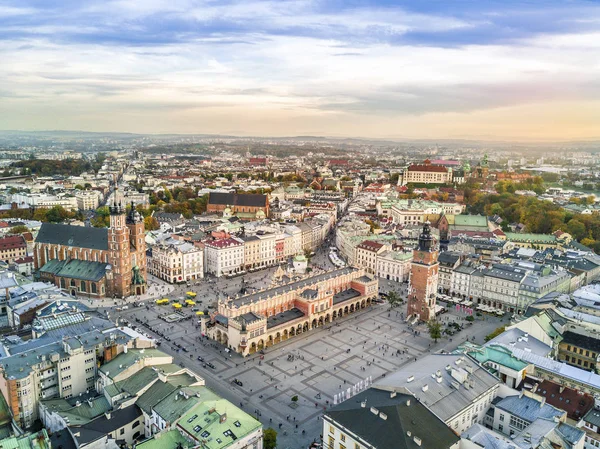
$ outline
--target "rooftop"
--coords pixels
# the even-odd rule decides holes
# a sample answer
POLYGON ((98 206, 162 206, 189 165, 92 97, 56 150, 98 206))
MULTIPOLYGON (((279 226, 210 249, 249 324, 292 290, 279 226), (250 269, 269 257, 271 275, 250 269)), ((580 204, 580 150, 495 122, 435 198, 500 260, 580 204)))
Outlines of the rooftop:
POLYGON ((36 238, 36 243, 46 243, 74 247, 78 247, 91 249, 108 250, 108 228, 101 228, 74 226, 59 224, 43 223, 36 238))
POLYGON ((412 393, 425 405, 434 411, 442 420, 446 421, 454 416, 460 411, 470 406, 475 399, 484 393, 495 388, 500 384, 500 380, 479 365, 475 359, 465 355, 443 354, 430 354, 412 363, 406 365, 398 371, 380 380, 376 385, 379 388, 395 391, 403 389, 412 393))
POLYGON ((235 441, 256 432, 262 428, 262 424, 251 416, 240 409, 227 400, 216 397, 212 398, 204 398, 183 415, 176 427, 196 441, 201 442, 206 449, 219 449, 229 446, 235 441))
POLYGON ((323 273, 294 282, 262 291, 250 294, 231 300, 229 304, 239 307, 244 304, 247 304, 264 300, 270 297, 278 296, 286 292, 292 291, 314 286, 321 282, 341 276, 348 275, 359 271, 359 268, 347 267, 323 273))
POLYGON ((430 448, 441 449, 450 448, 459 441, 459 437, 454 434, 434 413, 411 395, 399 393, 393 395, 389 392, 374 387, 360 393, 326 411, 323 419, 341 426, 373 447, 382 448, 407 449, 430 448))
POLYGON ((565 412, 547 403, 545 403, 527 396, 508 396, 496 404, 496 407, 524 420, 530 423, 539 418, 552 419, 556 417, 560 418, 565 412))

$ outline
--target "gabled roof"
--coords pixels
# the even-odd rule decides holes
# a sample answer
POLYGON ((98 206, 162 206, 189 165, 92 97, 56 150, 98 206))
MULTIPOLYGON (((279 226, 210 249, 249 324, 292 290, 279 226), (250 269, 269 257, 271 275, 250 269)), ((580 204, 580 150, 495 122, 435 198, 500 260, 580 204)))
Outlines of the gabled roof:
POLYGON ((0 238, 0 251, 8 250, 18 248, 26 248, 26 243, 24 237, 21 235, 10 235, 5 237, 0 238))
POLYGON ((442 421, 431 411, 411 395, 397 393, 392 397, 389 391, 384 391, 377 388, 370 388, 332 408, 325 412, 324 420, 336 423, 372 446, 379 448, 410 449, 429 448, 443 449, 451 447, 459 441, 459 437, 442 421))
POLYGON ((108 228, 97 228, 47 223, 43 223, 38 233, 36 240, 37 243, 44 243, 60 245, 70 247, 74 247, 103 250, 108 250, 108 228))
POLYGON ((268 203, 267 196, 262 194, 249 194, 227 193, 211 192, 209 195, 208 204, 255 207, 266 207, 268 203))

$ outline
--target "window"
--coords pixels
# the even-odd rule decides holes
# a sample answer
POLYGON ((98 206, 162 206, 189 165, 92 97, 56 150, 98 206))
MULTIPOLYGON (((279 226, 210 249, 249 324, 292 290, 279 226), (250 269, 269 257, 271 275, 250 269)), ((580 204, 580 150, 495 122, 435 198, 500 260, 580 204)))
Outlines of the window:
POLYGON ((499 417, 500 421, 504 421, 504 414, 500 414, 499 417))
POLYGON ((340 435, 340 440, 343 442, 345 442, 346 438, 347 437, 343 434, 340 435))
POLYGON ((329 428, 329 433, 333 433, 332 434, 335 432, 334 427, 330 425, 329 428))
POLYGON ((119 431, 119 435, 123 435, 125 433, 125 429, 123 428, 122 427, 119 431))
POLYGON ((503 430, 503 425, 500 424, 498 427, 498 429, 501 433, 503 430))

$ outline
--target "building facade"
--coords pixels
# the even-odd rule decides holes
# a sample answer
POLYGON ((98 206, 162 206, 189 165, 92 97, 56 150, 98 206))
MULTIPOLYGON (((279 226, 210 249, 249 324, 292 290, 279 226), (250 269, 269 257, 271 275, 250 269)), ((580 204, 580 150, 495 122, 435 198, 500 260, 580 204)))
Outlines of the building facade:
POLYGON ((365 275, 364 269, 352 268, 343 268, 247 295, 220 301, 217 312, 202 321, 202 332, 210 338, 245 356, 273 345, 314 328, 322 326, 350 313, 369 306, 378 293, 378 279, 365 275))
POLYGON ((231 275, 240 273, 244 268, 244 244, 240 239, 234 238, 227 238, 204 242, 204 259, 206 272, 218 277, 225 275, 231 275))
POLYGON ((452 169, 439 165, 433 165, 430 160, 426 160, 421 164, 415 164, 411 165, 403 171, 402 175, 399 179, 399 184, 404 185, 411 183, 415 183, 419 184, 423 183, 428 184, 444 184, 452 182, 452 169))
POLYGON ((0 238, 0 259, 8 264, 13 263, 16 259, 20 259, 27 256, 27 243, 22 235, 10 235, 0 238))

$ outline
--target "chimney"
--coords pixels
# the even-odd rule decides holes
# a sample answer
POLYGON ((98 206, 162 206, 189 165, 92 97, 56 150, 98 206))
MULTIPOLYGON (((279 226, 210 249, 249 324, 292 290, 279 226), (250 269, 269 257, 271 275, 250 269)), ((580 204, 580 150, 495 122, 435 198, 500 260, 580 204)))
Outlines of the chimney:
POLYGON ((411 405, 411 401, 409 398, 406 402, 406 406, 410 406, 411 405))

